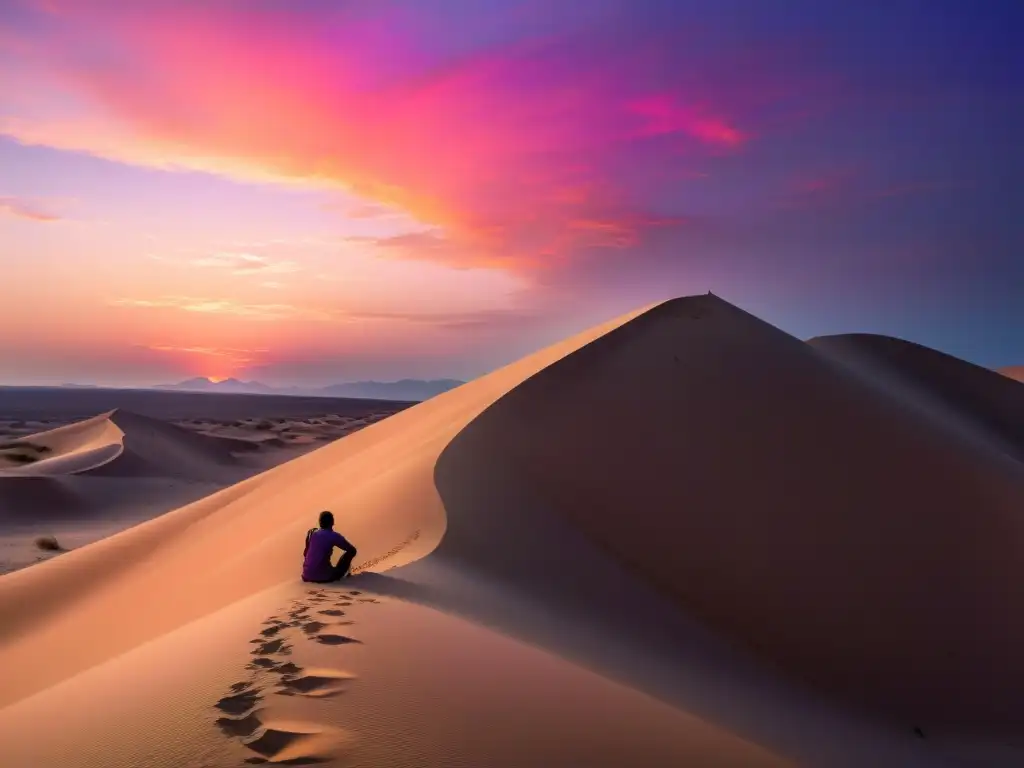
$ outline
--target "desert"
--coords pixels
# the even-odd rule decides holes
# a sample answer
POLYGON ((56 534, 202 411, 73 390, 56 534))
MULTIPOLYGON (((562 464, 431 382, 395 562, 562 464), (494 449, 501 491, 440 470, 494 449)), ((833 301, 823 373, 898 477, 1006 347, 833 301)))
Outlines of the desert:
POLYGON ((389 401, 182 393, 162 391, 0 387, 0 573, 5 573, 106 536, 216 491, 366 426, 410 404, 389 401), (55 541, 57 546, 39 549, 36 540, 55 541))
POLYGON ((1022 0, 598 0, 0 0, 0 768, 1024 768, 1024 14, 1022 0))
MULTIPOLYGON (((262 441, 260 433, 286 434, 294 445, 228 455, 291 450, 298 454, 164 513, 0 578, 4 682, 0 712, 4 765, 524 765, 1015 765, 1021 757, 1024 622, 1018 620, 1024 484, 1016 423, 1024 387, 997 374, 914 345, 893 360, 878 351, 898 342, 829 340, 801 341, 710 294, 669 301, 617 319, 444 394, 386 416, 379 408, 348 415, 245 417, 217 426, 207 415, 177 420, 175 438, 262 441), (299 581, 302 537, 320 509, 334 509, 340 530, 359 547, 353 576, 331 585, 299 581), (306 431, 347 418, 373 422, 309 451, 306 431), (45 742, 28 736, 39 717, 62 724, 45 742), (911 386, 927 407, 906 406, 911 386)), ((113 412, 36 437, 54 453, 6 472, 63 460, 66 466, 116 466, 110 446, 152 418, 113 412)), ((218 462, 195 443, 175 455, 162 433, 138 453, 182 472, 188 455, 209 470, 218 462)))

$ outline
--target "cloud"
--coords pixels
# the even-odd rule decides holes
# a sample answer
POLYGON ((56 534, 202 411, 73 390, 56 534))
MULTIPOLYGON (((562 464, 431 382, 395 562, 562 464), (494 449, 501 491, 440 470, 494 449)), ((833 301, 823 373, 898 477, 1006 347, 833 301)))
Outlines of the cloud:
POLYGON ((46 223, 60 221, 62 217, 46 209, 35 201, 23 198, 8 196, 0 196, 0 213, 37 222, 46 223))
POLYGON ((170 309, 194 313, 234 316, 256 320, 267 321, 289 319, 302 319, 324 321, 340 321, 346 319, 346 315, 338 310, 301 307, 290 304, 275 303, 257 304, 237 302, 223 299, 183 296, 164 296, 150 299, 119 298, 109 301, 112 306, 152 309, 170 309))
POLYGON ((350 219, 383 219, 400 217, 404 214, 390 207, 368 203, 350 207, 344 210, 344 215, 350 219))
POLYGON ((129 7, 101 0, 62 4, 62 15, 30 29, 37 54, 30 69, 39 88, 69 92, 83 107, 41 116, 13 115, 0 126, 0 131, 23 142, 49 145, 164 169, 196 169, 244 179, 345 190, 368 201, 343 213, 349 218, 378 219, 397 211, 444 233, 434 241, 380 243, 393 256, 433 259, 448 264, 530 270, 563 262, 582 249, 606 247, 610 256, 642 244, 644 226, 622 219, 642 210, 652 217, 650 190, 635 181, 651 173, 674 179, 692 178, 693 159, 745 151, 758 132, 758 116, 784 76, 800 88, 792 73, 745 53, 736 59, 693 45, 690 32, 650 34, 644 48, 618 40, 619 22, 632 20, 629 2, 615 0, 582 27, 573 14, 554 14, 507 5, 469 13, 456 28, 440 32, 420 2, 398 0, 364 12, 328 11, 319 3, 196 6, 161 2, 129 7), (695 71, 704 76, 666 75, 695 71))
POLYGON ((722 116, 706 111, 702 107, 685 103, 677 94, 662 93, 645 96, 628 102, 627 108, 641 118, 642 122, 637 131, 637 135, 646 137, 682 133, 699 142, 718 147, 735 148, 746 142, 749 138, 722 116))
POLYGON ((193 259, 189 263, 194 266, 200 267, 225 269, 236 275, 267 275, 295 273, 302 268, 296 262, 284 260, 276 261, 269 257, 245 253, 225 252, 193 259))
MULTIPOLYGON (((142 309, 167 309, 184 312, 238 317, 258 321, 307 320, 334 322, 374 321, 410 323, 441 328, 475 328, 505 326, 534 322, 542 316, 531 311, 518 309, 474 309, 452 312, 377 310, 370 308, 338 309, 303 307, 297 305, 280 303, 245 303, 205 297, 173 296, 162 296, 149 299, 117 298, 109 302, 113 306, 142 309)), ((207 347, 188 347, 193 351, 203 350, 212 355, 207 347)), ((167 347, 167 351, 187 348, 167 347)))
POLYGON ((241 365, 251 363, 259 359, 260 354, 270 351, 264 348, 255 349, 220 348, 197 346, 182 346, 158 344, 140 345, 140 348, 161 352, 180 354, 196 355, 207 357, 219 358, 230 362, 235 365, 241 365))
POLYGON ((491 329, 511 326, 518 327, 541 322, 547 319, 544 315, 526 310, 514 309, 483 309, 458 312, 422 313, 395 311, 361 311, 354 315, 360 319, 373 320, 391 320, 432 326, 437 328, 457 330, 476 329, 491 329))

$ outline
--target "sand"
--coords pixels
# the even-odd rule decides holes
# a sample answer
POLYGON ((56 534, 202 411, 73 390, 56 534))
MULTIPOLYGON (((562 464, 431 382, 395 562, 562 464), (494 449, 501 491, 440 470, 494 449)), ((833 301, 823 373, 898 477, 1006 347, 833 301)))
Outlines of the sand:
MULTIPOLYGON (((354 404, 336 400, 324 401, 336 411, 303 416, 309 405, 299 398, 291 412, 277 400, 288 398, 270 398, 265 415, 223 420, 218 414, 259 413, 251 397, 233 406, 223 396, 182 400, 181 394, 160 392, 136 393, 135 402, 150 413, 178 418, 159 418, 119 409, 68 424, 38 409, 53 404, 51 390, 22 390, 0 388, 0 523, 0 573, 10 572, 60 553, 40 551, 33 542, 41 535, 54 536, 63 549, 76 548, 203 497, 362 428, 404 408, 405 404, 354 404), (13 419, 9 415, 31 409, 35 419, 13 419)), ((54 411, 62 416, 81 408, 83 403, 73 403, 79 392, 65 390, 65 403, 54 411)))
POLYGON ((998 372, 1005 376, 1020 382, 1024 382, 1024 366, 1012 366, 999 369, 998 372))
POLYGON ((677 300, 615 320, 114 536, 0 578, 0 765, 209 766, 302 762, 330 765, 536 765, 865 766, 1019 765, 1024 664, 1019 653, 1024 473, 1011 447, 1020 435, 989 417, 1014 401, 991 402, 973 370, 958 361, 913 380, 929 396, 928 407, 907 405, 906 373, 882 358, 885 376, 871 376, 819 345, 801 342, 712 296, 677 300), (339 529, 358 545, 357 575, 337 585, 304 585, 297 579, 303 534, 322 507, 335 510, 339 529), (968 381, 973 382, 967 402, 948 393, 968 381))

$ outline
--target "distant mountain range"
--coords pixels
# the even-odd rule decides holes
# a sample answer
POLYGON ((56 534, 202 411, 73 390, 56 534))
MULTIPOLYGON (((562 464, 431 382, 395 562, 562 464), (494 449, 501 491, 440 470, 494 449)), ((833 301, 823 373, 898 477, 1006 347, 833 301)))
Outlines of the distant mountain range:
POLYGON ((337 384, 319 388, 285 387, 273 387, 257 381, 243 381, 233 378, 215 382, 203 376, 172 384, 157 385, 154 389, 182 391, 329 397, 394 400, 399 401, 422 401, 459 386, 466 382, 451 379, 429 380, 407 379, 391 382, 365 381, 337 384))

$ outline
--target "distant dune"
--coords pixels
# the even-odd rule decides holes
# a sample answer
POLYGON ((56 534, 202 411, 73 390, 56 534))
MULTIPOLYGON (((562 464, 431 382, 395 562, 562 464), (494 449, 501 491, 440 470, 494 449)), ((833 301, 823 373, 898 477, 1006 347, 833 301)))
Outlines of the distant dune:
POLYGON ((812 347, 878 386, 883 392, 932 410, 935 419, 955 419, 978 430, 988 439, 1005 445, 1019 459, 1024 460, 1024 389, 1004 375, 914 343, 878 335, 851 334, 814 338, 808 342, 812 347))
POLYGON ((1005 376, 1020 382, 1024 382, 1024 366, 1010 366, 1012 367, 1001 368, 998 372, 1005 376))
POLYGON ((221 765, 297 761, 333 765, 516 765, 875 766, 1021 765, 1024 754, 1024 617, 1024 467, 1011 448, 1020 445, 1014 385, 947 356, 891 339, 819 339, 806 344, 711 295, 674 300, 612 321, 138 527, 0 579, 0 744, 11 765, 221 765), (335 509, 341 531, 360 547, 355 578, 322 588, 297 581, 303 534, 323 508, 335 509), (61 723, 44 741, 30 735, 38 722, 61 723))
POLYGON ((229 420, 233 419, 290 417, 301 418, 329 413, 358 417, 381 411, 393 412, 409 405, 392 401, 348 398, 305 397, 267 394, 229 393, 96 388, 65 389, 56 387, 0 387, 0 417, 23 420, 50 419, 69 421, 83 420, 104 412, 120 409, 162 420, 205 419, 229 420))
POLYGON ((237 443, 197 434, 165 422, 125 411, 113 411, 90 419, 33 435, 0 441, 0 477, 56 477, 89 473, 112 475, 139 475, 207 477, 221 465, 230 465, 236 461, 230 451, 239 449, 237 443))
POLYGON ((220 381, 214 381, 204 377, 199 377, 172 384, 157 385, 154 389, 163 390, 220 393, 278 395, 305 397, 323 397, 392 400, 406 402, 419 402, 463 385, 463 381, 451 379, 428 380, 408 379, 387 382, 377 381, 358 381, 313 388, 303 387, 273 387, 258 381, 243 381, 232 378, 220 381))

